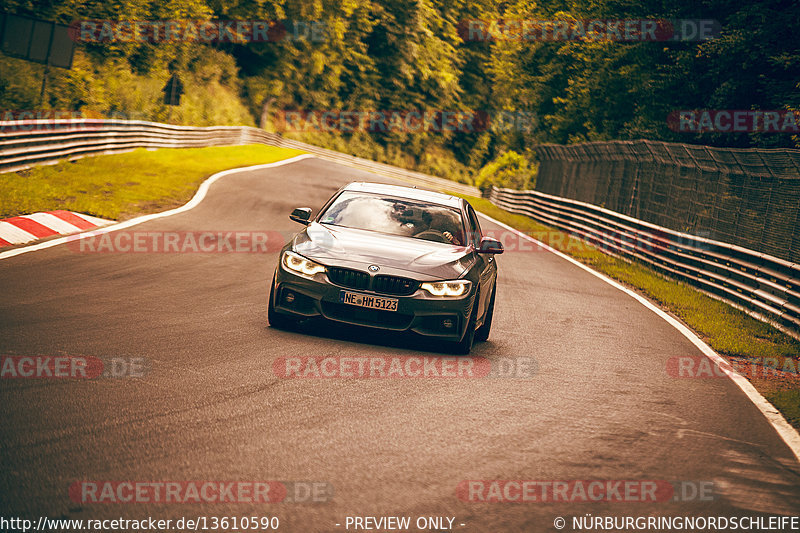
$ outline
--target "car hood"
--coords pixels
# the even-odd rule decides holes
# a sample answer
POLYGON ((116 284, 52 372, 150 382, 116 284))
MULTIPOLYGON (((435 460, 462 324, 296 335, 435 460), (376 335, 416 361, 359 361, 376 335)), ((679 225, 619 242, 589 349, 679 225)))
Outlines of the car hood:
POLYGON ((292 245, 297 253, 331 266, 343 266, 365 270, 370 265, 376 265, 381 268, 380 273, 396 275, 405 275, 419 280, 434 279, 458 279, 470 265, 472 261, 470 248, 356 229, 313 223, 294 237, 292 245))

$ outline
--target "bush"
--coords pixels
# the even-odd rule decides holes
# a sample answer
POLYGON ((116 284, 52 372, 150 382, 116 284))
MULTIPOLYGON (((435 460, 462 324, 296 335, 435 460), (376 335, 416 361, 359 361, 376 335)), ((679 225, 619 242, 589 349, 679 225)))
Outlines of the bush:
POLYGON ((520 190, 533 188, 535 184, 535 178, 536 166, 530 164, 524 156, 513 151, 509 150, 483 167, 479 172, 475 180, 475 186, 482 190, 489 189, 494 186, 520 190))
POLYGON ((241 86, 235 61, 232 56, 221 51, 199 47, 178 72, 185 89, 180 106, 171 108, 163 103, 162 89, 171 75, 165 66, 154 65, 148 72, 137 72, 126 59, 93 55, 80 48, 76 52, 71 70, 50 68, 44 102, 40 102, 40 91, 44 66, 0 54, 0 72, 4 73, 0 80, 0 110, 19 111, 79 111, 88 117, 155 121, 198 126, 223 125, 254 125, 255 121, 240 97, 241 86))

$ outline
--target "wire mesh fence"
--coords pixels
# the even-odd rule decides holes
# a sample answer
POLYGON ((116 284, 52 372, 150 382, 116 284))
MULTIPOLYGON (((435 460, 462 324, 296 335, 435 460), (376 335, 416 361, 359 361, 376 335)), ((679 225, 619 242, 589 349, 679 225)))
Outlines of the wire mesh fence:
POLYGON ((536 185, 537 191, 593 204, 674 230, 733 244, 794 262, 800 262, 800 150, 778 149, 730 149, 641 140, 601 142, 572 145, 539 145, 536 149, 540 162, 536 185))

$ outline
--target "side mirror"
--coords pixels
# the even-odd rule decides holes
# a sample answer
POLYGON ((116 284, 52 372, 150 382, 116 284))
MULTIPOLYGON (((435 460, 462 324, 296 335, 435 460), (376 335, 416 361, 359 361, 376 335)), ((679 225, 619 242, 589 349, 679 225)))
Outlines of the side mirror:
POLYGON ((502 254, 504 250, 503 246, 501 242, 495 239, 488 237, 483 237, 480 242, 480 245, 478 249, 478 253, 493 254, 502 254))
POLYGON ((294 221, 306 225, 308 225, 310 222, 312 211, 310 208, 297 208, 290 214, 289 218, 294 221))

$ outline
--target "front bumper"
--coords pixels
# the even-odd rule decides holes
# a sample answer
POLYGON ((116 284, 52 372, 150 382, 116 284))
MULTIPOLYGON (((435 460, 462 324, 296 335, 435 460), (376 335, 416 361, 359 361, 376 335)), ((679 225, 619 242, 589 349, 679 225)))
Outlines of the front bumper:
POLYGON ((367 290, 357 290, 333 284, 323 273, 313 280, 296 275, 279 266, 276 273, 273 304, 276 311, 299 318, 309 318, 320 317, 333 321, 356 325, 396 331, 412 331, 420 335, 458 341, 462 338, 472 309, 475 287, 467 295, 457 298, 437 298, 429 295, 421 289, 409 296, 398 296, 379 293, 367 290), (392 311, 364 308, 340 302, 340 291, 353 292, 398 300, 397 311, 392 311))

